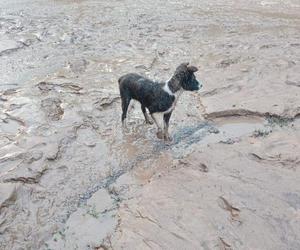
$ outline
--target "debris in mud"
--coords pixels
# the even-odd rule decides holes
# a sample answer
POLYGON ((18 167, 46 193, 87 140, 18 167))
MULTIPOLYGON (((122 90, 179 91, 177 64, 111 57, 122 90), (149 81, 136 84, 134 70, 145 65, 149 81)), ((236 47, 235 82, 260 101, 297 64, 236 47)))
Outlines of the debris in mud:
POLYGON ((282 127, 286 126, 294 120, 294 118, 282 116, 274 115, 269 115, 267 114, 266 116, 268 124, 271 126, 277 125, 278 126, 282 127))
POLYGON ((48 118, 53 121, 57 121, 61 119, 61 118, 64 113, 64 111, 61 106, 62 103, 60 99, 55 97, 50 97, 52 98, 49 98, 42 100, 41 106, 44 110, 48 118))
POLYGON ((232 250, 232 249, 231 245, 226 242, 225 241, 223 238, 219 237, 220 243, 220 250, 232 250))
POLYGON ((210 127, 208 130, 209 133, 217 134, 220 133, 219 129, 215 127, 210 127))
POLYGON ((300 87, 300 82, 297 82, 288 80, 284 82, 288 85, 299 87, 300 87))
POLYGON ((97 246, 93 249, 98 250, 106 250, 113 249, 103 244, 99 245, 101 246, 97 246))
POLYGON ((279 45, 273 44, 265 44, 261 46, 260 45, 260 49, 267 49, 276 47, 279 45))
POLYGON ((208 172, 208 168, 207 165, 206 165, 203 163, 199 163, 199 170, 203 172, 208 172))
POLYGON ((236 221, 238 221, 240 224, 241 222, 239 218, 240 209, 237 208, 232 206, 224 197, 220 196, 219 199, 220 202, 219 203, 220 207, 229 212, 230 212, 231 218, 231 220, 236 221))
POLYGON ((204 172, 206 173, 208 172, 208 168, 206 164, 200 162, 200 163, 195 159, 180 159, 177 161, 175 161, 174 165, 173 163, 173 168, 176 168, 184 166, 184 167, 188 167, 197 168, 200 172, 204 172))
POLYGON ((232 144, 239 142, 241 140, 238 138, 236 138, 232 139, 234 138, 229 138, 225 140, 221 140, 219 143, 231 145, 232 144))
POLYGON ((300 166, 300 158, 297 156, 288 156, 290 155, 284 156, 284 155, 280 153, 276 155, 270 155, 262 156, 256 153, 249 153, 249 158, 256 161, 264 163, 268 163, 277 164, 283 167, 287 167, 289 169, 295 169, 300 166))
POLYGON ((227 59, 223 60, 217 64, 217 68, 226 68, 232 65, 233 64, 237 64, 239 62, 240 58, 236 58, 234 59, 227 59))
POLYGON ((271 132, 272 134, 272 129, 264 130, 257 129, 259 130, 255 130, 252 135, 254 137, 265 137, 269 135, 271 132))
POLYGON ((148 68, 144 65, 136 65, 135 68, 138 69, 148 70, 148 68))

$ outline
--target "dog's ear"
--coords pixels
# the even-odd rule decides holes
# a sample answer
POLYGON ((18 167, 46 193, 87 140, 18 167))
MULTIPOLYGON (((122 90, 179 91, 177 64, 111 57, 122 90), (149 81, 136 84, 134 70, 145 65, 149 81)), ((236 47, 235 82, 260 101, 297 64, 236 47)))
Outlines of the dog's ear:
POLYGON ((188 66, 187 68, 189 72, 193 73, 198 71, 198 68, 194 66, 188 66))

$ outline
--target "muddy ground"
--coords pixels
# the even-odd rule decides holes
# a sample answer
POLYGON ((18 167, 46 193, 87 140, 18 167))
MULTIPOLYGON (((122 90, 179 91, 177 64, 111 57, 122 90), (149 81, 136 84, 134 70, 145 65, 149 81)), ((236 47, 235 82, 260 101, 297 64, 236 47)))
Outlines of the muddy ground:
POLYGON ((300 249, 300 109, 300 4, 298 0, 248 1, 176 1, 133 1, 9 0, 0 2, 0 249, 273 249, 300 249), (137 72, 158 80, 167 80, 178 64, 186 60, 199 67, 197 78, 203 82, 204 88, 198 93, 184 93, 171 119, 172 142, 167 144, 155 137, 155 127, 145 124, 138 104, 134 104, 129 112, 128 130, 121 129, 120 118, 121 112, 117 80, 123 73, 137 72))

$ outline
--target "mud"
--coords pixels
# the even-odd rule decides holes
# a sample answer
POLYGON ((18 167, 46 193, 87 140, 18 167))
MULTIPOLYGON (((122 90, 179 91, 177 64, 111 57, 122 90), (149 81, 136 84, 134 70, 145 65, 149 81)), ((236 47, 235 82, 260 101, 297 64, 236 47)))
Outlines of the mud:
POLYGON ((13 0, 0 2, 0 249, 257 249, 300 249, 300 154, 300 91, 299 87, 300 69, 300 5, 297 0, 281 1, 146 1, 80 1, 58 0, 52 1, 13 0), (183 94, 171 119, 170 133, 173 139, 169 144, 156 139, 154 126, 146 125, 138 103, 133 103, 129 112, 128 129, 122 129, 120 121, 121 111, 117 80, 122 74, 134 71, 158 80, 167 80, 177 65, 187 60, 200 68, 197 76, 205 85, 200 92, 183 94))

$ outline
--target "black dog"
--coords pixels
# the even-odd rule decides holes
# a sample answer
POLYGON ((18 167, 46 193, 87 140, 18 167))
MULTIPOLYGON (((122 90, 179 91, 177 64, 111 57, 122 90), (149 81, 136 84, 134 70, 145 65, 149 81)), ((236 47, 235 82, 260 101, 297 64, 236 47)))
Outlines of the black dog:
POLYGON ((131 99, 135 99, 141 103, 141 108, 147 123, 152 124, 146 111, 147 108, 158 129, 157 136, 159 139, 171 140, 169 134, 168 135, 169 120, 181 93, 185 90, 190 91, 194 91, 198 90, 202 87, 196 79, 194 74, 198 69, 194 66, 188 66, 189 63, 183 63, 178 66, 174 74, 168 82, 162 83, 154 82, 142 76, 133 73, 127 74, 119 78, 119 86, 122 103, 122 123, 124 124, 129 103, 130 103, 131 99), (160 121, 164 120, 164 131, 162 128, 160 121), (159 115, 163 115, 163 119, 159 119, 159 115))

